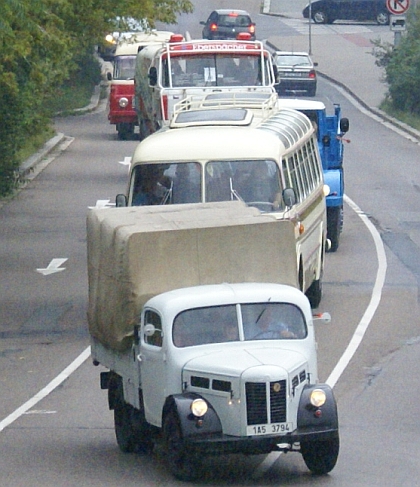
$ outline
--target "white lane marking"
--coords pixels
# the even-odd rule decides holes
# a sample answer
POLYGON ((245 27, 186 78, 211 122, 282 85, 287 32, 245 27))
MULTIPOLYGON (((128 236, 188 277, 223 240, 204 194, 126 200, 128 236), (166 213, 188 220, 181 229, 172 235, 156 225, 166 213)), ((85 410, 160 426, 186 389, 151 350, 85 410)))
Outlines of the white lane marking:
POLYGON ((51 260, 51 261, 47 267, 48 268, 37 268, 36 271, 44 275, 44 276, 60 272, 65 270, 67 268, 61 268, 60 266, 69 259, 65 258, 55 258, 51 260))
POLYGON ((81 365, 85 362, 90 355, 90 345, 68 366, 54 379, 34 396, 8 416, 0 422, 0 432, 19 418, 40 401, 50 394, 55 389, 61 384, 81 365))
POLYGON ((378 262, 378 267, 376 277, 369 304, 356 329, 345 351, 328 378, 326 383, 332 387, 335 385, 357 350, 363 338, 380 303, 383 288, 385 281, 387 266, 387 262, 384 245, 380 235, 376 228, 361 209, 345 194, 344 200, 360 218, 368 229, 371 234, 375 244, 376 251, 378 262))
POLYGON ((118 163, 125 166, 130 166, 132 157, 128 156, 126 156, 123 161, 119 161, 118 163))
MULTIPOLYGON (((375 313, 380 301, 385 280, 387 265, 386 255, 383 243, 379 233, 363 211, 346 195, 344 195, 344 200, 359 217, 368 229, 374 241, 375 245, 378 262, 378 267, 376 277, 369 304, 356 329, 345 351, 337 363, 326 382, 331 387, 333 388, 351 360, 360 344, 375 313)), ((252 477, 254 479, 261 477, 269 470, 282 454, 282 452, 271 452, 257 468, 252 477)))
POLYGON ((115 203, 112 203, 110 199, 96 200, 96 205, 94 206, 89 206, 88 209, 101 209, 106 208, 115 207, 115 203))

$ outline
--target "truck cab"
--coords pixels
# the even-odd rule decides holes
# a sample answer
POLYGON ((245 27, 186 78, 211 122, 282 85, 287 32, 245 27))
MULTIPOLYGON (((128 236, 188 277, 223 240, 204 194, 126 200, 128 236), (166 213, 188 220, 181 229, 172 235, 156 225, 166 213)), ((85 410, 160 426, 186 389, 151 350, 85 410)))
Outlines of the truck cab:
POLYGON ((330 193, 326 196, 327 216, 327 236, 331 244, 329 250, 333 252, 338 249, 343 226, 343 213, 344 190, 345 185, 344 178, 343 162, 344 152, 344 141, 349 142, 344 136, 349 131, 349 119, 341 116, 341 108, 339 104, 334 104, 334 113, 329 115, 323 102, 303 99, 282 99, 278 101, 279 108, 289 108, 301 111, 309 118, 316 127, 319 152, 321 157, 324 178, 325 182, 330 188, 330 193))
POLYGON ((100 363, 111 370, 101 374, 101 387, 108 390, 109 407, 114 411, 116 439, 122 451, 151 450, 156 442, 163 442, 169 467, 177 479, 190 480, 196 476, 201 456, 233 453, 266 454, 272 451, 300 451, 308 468, 318 474, 326 474, 334 468, 339 452, 338 409, 330 386, 318 382, 316 343, 310 303, 302 292, 288 285, 268 283, 226 283, 177 289, 154 296, 145 303, 134 326, 132 347, 125 352, 113 353, 92 337, 92 355, 95 365, 100 363))

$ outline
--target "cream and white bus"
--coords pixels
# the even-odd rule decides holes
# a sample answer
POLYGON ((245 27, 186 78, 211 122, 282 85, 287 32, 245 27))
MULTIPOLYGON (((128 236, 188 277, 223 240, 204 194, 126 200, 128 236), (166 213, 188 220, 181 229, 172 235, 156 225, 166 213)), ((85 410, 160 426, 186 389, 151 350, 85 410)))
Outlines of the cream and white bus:
POLYGON ((280 221, 286 220, 293 223, 296 261, 296 286, 306 293, 313 307, 317 307, 321 299, 324 255, 327 246, 326 233, 326 210, 324 182, 314 127, 305 115, 295 110, 285 109, 265 117, 258 117, 250 108, 221 106, 216 109, 207 108, 181 111, 175 115, 169 127, 162 129, 144 140, 138 145, 132 158, 127 195, 117 195, 116 206, 160 205, 239 200, 254 207, 280 221))

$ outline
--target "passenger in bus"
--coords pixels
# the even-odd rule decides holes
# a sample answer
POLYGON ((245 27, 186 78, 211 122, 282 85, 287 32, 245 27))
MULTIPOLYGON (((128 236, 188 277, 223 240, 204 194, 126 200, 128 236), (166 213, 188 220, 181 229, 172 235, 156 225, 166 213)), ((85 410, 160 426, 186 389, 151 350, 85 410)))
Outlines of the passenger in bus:
POLYGON ((138 173, 133 196, 132 206, 141 206, 165 204, 171 187, 171 183, 168 177, 163 176, 163 172, 155 168, 143 168, 146 169, 138 173))
POLYGON ((201 201, 200 180, 200 165, 196 163, 178 163, 176 167, 175 175, 173 180, 172 193, 172 203, 174 204, 197 203, 201 201))
POLYGON ((281 195, 278 178, 276 177, 276 173, 271 174, 266 162, 262 161, 256 161, 252 163, 252 168, 238 190, 240 194, 246 203, 257 202, 264 203, 268 203, 272 205, 272 209, 278 209, 280 205, 281 195))
POLYGON ((257 73, 254 69, 252 65, 250 60, 245 58, 241 58, 239 62, 239 71, 238 76, 241 85, 248 86, 252 86, 256 85, 256 81, 257 73))

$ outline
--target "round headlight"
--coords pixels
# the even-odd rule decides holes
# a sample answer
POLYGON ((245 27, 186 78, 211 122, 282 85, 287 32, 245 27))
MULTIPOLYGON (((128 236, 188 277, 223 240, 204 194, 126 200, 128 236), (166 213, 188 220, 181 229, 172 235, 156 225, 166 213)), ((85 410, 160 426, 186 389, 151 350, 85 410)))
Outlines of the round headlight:
POLYGON ((123 108, 127 107, 127 106, 129 102, 127 98, 123 97, 119 99, 119 104, 121 108, 123 108))
POLYGON ((205 400, 200 398, 196 398, 191 404, 191 411, 193 415, 197 417, 201 417, 205 415, 206 414, 208 410, 208 406, 205 400))
POLYGON ((310 400, 311 404, 315 407, 320 407, 324 405, 326 401, 326 395, 324 391, 320 389, 315 389, 311 392, 310 396, 310 400))

